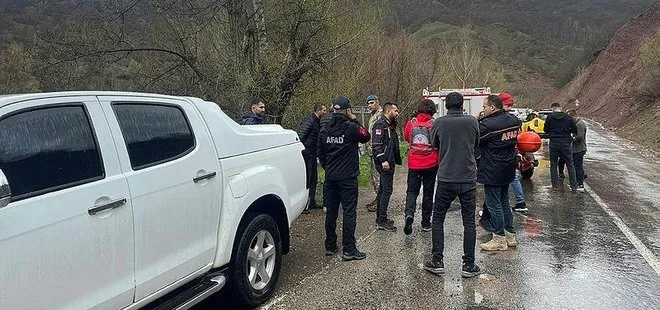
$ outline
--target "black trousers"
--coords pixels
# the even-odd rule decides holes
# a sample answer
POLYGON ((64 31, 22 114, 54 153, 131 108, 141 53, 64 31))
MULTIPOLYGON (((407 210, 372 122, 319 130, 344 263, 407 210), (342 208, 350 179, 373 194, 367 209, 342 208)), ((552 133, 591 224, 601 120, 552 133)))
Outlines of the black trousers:
POLYGON ((433 207, 433 196, 437 171, 437 167, 420 170, 416 170, 408 169, 407 190, 405 208, 405 216, 409 216, 414 217, 416 210, 416 201, 422 187, 423 187, 422 207, 422 223, 430 223, 433 207))
POLYGON ((550 140, 549 146, 549 150, 551 169, 550 173, 552 186, 556 188, 561 186, 561 181, 558 176, 559 172, 559 163, 560 159, 564 161, 567 168, 568 168, 569 180, 571 188, 576 188, 577 186, 575 170, 573 165, 572 148, 572 141, 556 141, 550 140))
POLYGON ((576 181, 578 186, 583 186, 584 184, 584 176, 585 174, 583 165, 586 152, 582 151, 584 152, 576 152, 572 154, 575 169, 576 177, 576 181))
POLYGON ((315 155, 305 155, 304 158, 308 175, 310 175, 310 180, 308 181, 309 195, 307 207, 316 207, 316 192, 318 180, 318 165, 317 160, 315 155))
POLYGON ((475 259, 476 230, 475 223, 476 195, 476 182, 472 183, 452 183, 438 182, 433 208, 432 229, 432 250, 433 260, 438 261, 443 260, 444 254, 444 220, 453 200, 458 196, 461 206, 461 212, 464 230, 463 247, 464 254, 462 259, 464 263, 474 263, 475 259))
POLYGON ((385 223, 388 219, 387 212, 389 204, 390 199, 393 192, 393 188, 394 166, 391 166, 390 171, 380 171, 380 180, 379 189, 377 195, 377 216, 376 223, 385 223))
POLYGON ((326 250, 334 250, 337 246, 337 235, 336 230, 339 208, 340 203, 343 210, 342 245, 345 252, 353 251, 356 247, 356 240, 355 236, 356 224, 356 211, 358 195, 358 182, 357 178, 352 178, 340 180, 328 180, 326 177, 324 185, 324 206, 327 208, 325 222, 326 237, 325 242, 325 246, 326 250))
MULTIPOLYGON (((575 171, 576 177, 576 182, 578 186, 583 186, 584 178, 584 173, 585 175, 583 164, 583 159, 587 151, 581 152, 572 152, 573 163, 575 171)), ((558 162, 558 166, 559 174, 564 174, 565 167, 566 163, 560 158, 558 162)))

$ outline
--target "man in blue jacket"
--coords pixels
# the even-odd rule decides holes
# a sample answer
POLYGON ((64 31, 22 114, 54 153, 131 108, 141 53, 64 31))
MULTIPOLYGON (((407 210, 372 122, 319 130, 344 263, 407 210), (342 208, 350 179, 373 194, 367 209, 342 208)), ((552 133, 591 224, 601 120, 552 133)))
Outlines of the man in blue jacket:
POLYGON ((242 114, 242 125, 248 125, 263 124, 264 122, 265 111, 266 107, 263 99, 259 98, 255 98, 251 103, 251 110, 242 114))
POLYGON ((549 150, 551 169, 550 173, 552 186, 553 190, 560 190, 562 183, 559 177, 558 164, 560 159, 564 161, 568 169, 570 186, 572 192, 577 190, 577 183, 572 154, 572 144, 573 140, 572 133, 577 133, 577 128, 573 119, 567 114, 562 111, 560 104, 555 102, 551 106, 553 113, 548 116, 544 124, 544 131, 549 138, 549 150))

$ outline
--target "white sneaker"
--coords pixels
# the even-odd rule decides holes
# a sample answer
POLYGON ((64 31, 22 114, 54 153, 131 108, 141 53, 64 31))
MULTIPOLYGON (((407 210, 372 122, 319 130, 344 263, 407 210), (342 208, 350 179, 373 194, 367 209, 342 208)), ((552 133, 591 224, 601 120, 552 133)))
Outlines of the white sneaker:
POLYGON ((585 186, 578 186, 576 190, 578 191, 576 192, 585 193, 586 191, 584 187, 585 186))

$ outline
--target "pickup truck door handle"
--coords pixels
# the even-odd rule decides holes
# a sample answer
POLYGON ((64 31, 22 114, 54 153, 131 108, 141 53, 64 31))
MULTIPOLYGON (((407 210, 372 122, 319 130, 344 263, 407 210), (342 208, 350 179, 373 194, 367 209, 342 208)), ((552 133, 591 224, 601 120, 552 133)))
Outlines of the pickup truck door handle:
POLYGON ((122 198, 116 200, 110 201, 101 205, 95 206, 88 209, 88 214, 90 215, 94 215, 105 210, 118 208, 126 204, 127 200, 126 198, 122 198))
POLYGON ((204 180, 210 179, 216 176, 217 173, 216 172, 212 172, 200 176, 194 177, 193 180, 194 183, 198 183, 204 180))

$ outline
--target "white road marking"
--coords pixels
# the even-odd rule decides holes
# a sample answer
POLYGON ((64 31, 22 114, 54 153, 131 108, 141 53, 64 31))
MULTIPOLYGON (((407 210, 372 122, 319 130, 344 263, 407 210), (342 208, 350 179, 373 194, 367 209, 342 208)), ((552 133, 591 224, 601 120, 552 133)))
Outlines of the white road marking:
POLYGON ((644 258, 651 267, 655 270, 658 275, 660 275, 660 263, 654 253, 650 249, 646 247, 643 243, 633 232, 621 219, 620 217, 616 215, 600 197, 585 183, 584 186, 588 193, 600 206, 608 215, 612 219, 614 223, 623 233, 644 258))

